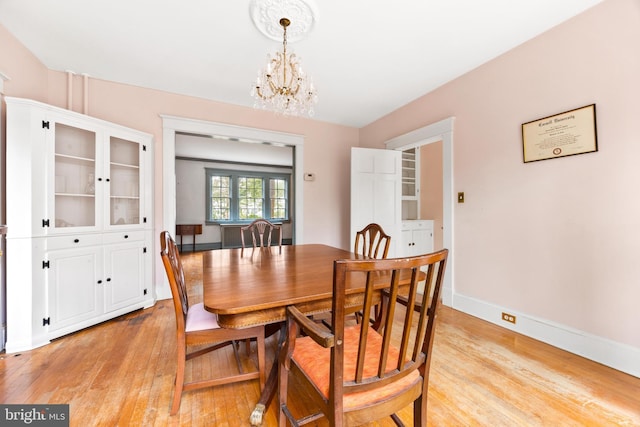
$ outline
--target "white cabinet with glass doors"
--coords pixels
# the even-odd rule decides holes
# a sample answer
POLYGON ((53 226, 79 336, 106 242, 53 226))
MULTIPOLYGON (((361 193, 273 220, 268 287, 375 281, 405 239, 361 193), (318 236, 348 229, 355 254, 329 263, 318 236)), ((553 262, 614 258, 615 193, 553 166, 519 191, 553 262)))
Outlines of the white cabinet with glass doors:
POLYGON ((7 97, 7 223, 12 229, 6 245, 14 250, 7 264, 7 303, 17 308, 7 309, 7 351, 20 351, 44 344, 53 338, 139 308, 153 304, 152 279, 152 137, 148 134, 71 111, 30 100, 7 97))
POLYGON ((47 193, 54 195, 48 206, 44 234, 66 233, 78 230, 109 230, 140 227, 147 220, 139 213, 145 209, 141 205, 145 199, 142 171, 145 165, 141 163, 150 144, 141 139, 136 133, 121 129, 110 129, 109 134, 97 135, 95 131, 83 129, 79 123, 66 122, 61 118, 52 117, 46 122, 50 130, 46 133, 47 147, 53 151, 50 155, 53 180, 47 184, 52 187, 47 193))

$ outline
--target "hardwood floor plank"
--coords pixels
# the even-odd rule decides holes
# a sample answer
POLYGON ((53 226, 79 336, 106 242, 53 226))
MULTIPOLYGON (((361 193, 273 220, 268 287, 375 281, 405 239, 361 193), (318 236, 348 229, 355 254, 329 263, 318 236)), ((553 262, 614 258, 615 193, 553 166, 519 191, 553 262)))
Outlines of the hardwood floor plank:
MULTIPOLYGON (((145 408, 151 382, 150 379, 160 371, 158 367, 161 361, 157 347, 159 339, 155 339, 152 345, 148 347, 147 353, 139 357, 139 364, 130 384, 130 391, 120 411, 117 425, 124 425, 130 420, 134 419, 134 416, 139 408, 145 408)), ((155 323, 150 327, 157 328, 157 322, 149 316, 148 321, 152 321, 155 323)))
MULTIPOLYGON (((249 426, 249 417, 259 395, 258 381, 253 381, 184 393, 179 413, 170 417, 169 410, 173 392, 176 359, 174 311, 171 301, 160 301, 154 306, 61 338, 46 346, 16 355, 0 354, 0 402, 5 403, 70 403, 71 426, 249 426)), ((428 399, 428 426, 640 426, 640 379, 620 372, 443 306, 437 322, 428 399)), ((187 375, 212 375, 220 370, 237 370, 231 349, 231 347, 187 363, 187 375)), ((193 303, 201 301, 201 253, 183 255, 190 297, 193 303)), ((253 369, 256 349, 254 343, 249 358, 242 344, 240 352, 245 370, 253 369)), ((272 403, 265 415, 263 426, 277 426, 276 404, 272 403)), ((267 338, 267 365, 272 365, 278 335, 267 338)), ((295 411, 307 413, 313 409, 296 395, 295 411)), ((400 417, 410 424, 412 412, 409 406, 400 412, 400 417)), ((368 426, 393 426, 391 419, 385 419, 368 426)), ((320 420, 314 425, 327 426, 326 420, 320 420)))

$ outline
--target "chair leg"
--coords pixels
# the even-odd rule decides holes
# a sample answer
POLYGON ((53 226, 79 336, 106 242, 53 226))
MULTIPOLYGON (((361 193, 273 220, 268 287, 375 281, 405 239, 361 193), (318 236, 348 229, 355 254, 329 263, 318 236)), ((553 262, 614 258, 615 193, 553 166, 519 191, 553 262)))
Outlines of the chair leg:
POLYGON ((404 423, 401 420, 397 415, 398 414, 392 414, 391 417, 395 424, 399 427, 404 427, 404 423))
POLYGON ((414 427, 426 427, 427 423, 427 419, 426 396, 421 395, 413 402, 414 416, 414 427))
POLYGON ((177 365, 175 381, 173 402, 170 411, 170 415, 174 415, 178 412, 180 405, 181 401, 181 397, 184 385, 184 379, 186 359, 186 348, 183 344, 182 346, 178 345, 177 365))

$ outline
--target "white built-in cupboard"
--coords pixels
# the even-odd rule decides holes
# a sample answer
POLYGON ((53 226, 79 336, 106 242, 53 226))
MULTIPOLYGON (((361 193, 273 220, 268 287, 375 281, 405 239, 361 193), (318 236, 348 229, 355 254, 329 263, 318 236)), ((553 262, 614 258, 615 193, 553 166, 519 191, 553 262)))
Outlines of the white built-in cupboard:
POLYGON ((434 220, 420 220, 420 199, 420 193, 421 189, 420 180, 420 146, 406 149, 402 151, 402 229, 401 236, 400 253, 405 256, 413 256, 428 253, 434 251, 433 234, 434 220))
POLYGON ((405 201, 415 202, 416 216, 419 211, 418 200, 419 186, 418 149, 412 149, 409 157, 406 153, 395 150, 387 150, 353 147, 351 153, 351 248, 354 244, 356 232, 372 222, 378 223, 392 238, 388 257, 397 257, 418 255, 433 252, 433 220, 409 220, 403 210, 405 201))
POLYGON ((153 160, 151 135, 71 111, 30 100, 7 97, 6 206, 9 231, 7 238, 7 352, 23 351, 46 344, 50 340, 154 303, 152 284, 153 266, 152 236, 153 160))
POLYGON ((404 256, 415 256, 427 253, 433 252, 434 248, 434 239, 433 234, 434 220, 402 220, 401 243, 401 249, 400 253, 404 256))
POLYGON ((419 217, 419 204, 420 182, 420 147, 414 147, 401 152, 402 164, 402 213, 403 219, 415 219, 419 217))

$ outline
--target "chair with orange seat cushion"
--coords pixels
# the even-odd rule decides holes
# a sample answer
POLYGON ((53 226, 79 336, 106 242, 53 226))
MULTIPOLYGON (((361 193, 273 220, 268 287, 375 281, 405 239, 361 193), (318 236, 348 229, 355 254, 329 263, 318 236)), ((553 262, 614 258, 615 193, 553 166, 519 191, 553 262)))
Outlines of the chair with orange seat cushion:
POLYGON ((160 234, 161 256, 171 289, 175 311, 177 331, 177 364, 174 395, 170 412, 173 416, 179 409, 182 393, 191 390, 254 379, 259 379, 261 389, 265 382, 265 361, 264 326, 259 326, 243 329, 228 329, 218 326, 217 315, 206 311, 202 303, 191 305, 188 300, 187 292, 183 269, 178 250, 174 240, 166 230, 160 234), (185 383, 185 369, 186 361, 232 344, 236 341, 255 338, 257 342, 257 371, 244 373, 237 352, 236 346, 233 346, 238 366, 239 373, 235 375, 201 380, 185 383), (189 346, 206 346, 188 354, 189 346))
POLYGON ((427 393, 436 315, 448 252, 444 249, 433 253, 414 257, 390 259, 338 260, 334 262, 333 297, 330 329, 309 319, 294 306, 287 307, 287 338, 279 361, 279 426, 287 426, 287 420, 293 425, 301 425, 325 416, 331 426, 358 425, 391 416, 397 425, 403 425, 396 412, 413 403, 413 426, 427 426, 427 393), (368 321, 353 325, 345 324, 345 306, 353 301, 353 287, 366 288, 361 305, 362 312, 368 312, 379 299, 382 289, 388 289, 392 301, 401 289, 408 295, 408 309, 396 311, 397 304, 390 304, 380 329, 376 331, 368 321), (319 408, 320 412, 302 417, 292 412, 287 397, 304 399, 319 408), (417 292, 419 281, 426 278, 425 291, 421 294, 417 292), (419 301, 422 308, 419 312, 412 309, 419 301), (361 287, 353 281, 361 281, 361 287))

